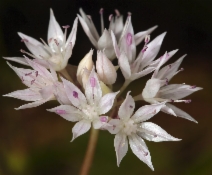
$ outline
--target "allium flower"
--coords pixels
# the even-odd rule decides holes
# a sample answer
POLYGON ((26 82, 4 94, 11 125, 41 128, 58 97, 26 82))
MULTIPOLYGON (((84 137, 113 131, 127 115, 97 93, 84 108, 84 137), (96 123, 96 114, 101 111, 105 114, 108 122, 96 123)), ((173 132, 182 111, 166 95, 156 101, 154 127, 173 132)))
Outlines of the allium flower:
POLYGON ((72 130, 73 134, 73 138, 72 141, 79 136, 85 133, 90 129, 91 125, 92 122, 94 129, 99 129, 105 125, 107 125, 107 123, 108 117, 103 115, 105 114, 112 108, 114 100, 118 92, 114 93, 109 93, 103 96, 102 95, 102 91, 96 74, 93 67, 92 73, 91 72, 86 85, 85 92, 85 97, 84 95, 74 84, 64 79, 62 79, 64 84, 65 90, 66 93, 73 106, 67 105, 62 105, 48 110, 48 111, 54 112, 58 114, 65 119, 69 121, 75 122, 78 121, 75 125, 72 130))
MULTIPOLYGON (((110 33, 112 30, 115 36, 115 37, 118 41, 123 37, 123 33, 125 33, 126 27, 128 22, 127 20, 125 25, 124 27, 123 20, 123 16, 121 15, 120 14, 118 10, 115 10, 116 16, 114 20, 113 14, 109 16, 110 25, 108 30, 104 28, 103 11, 103 9, 100 9, 101 21, 101 29, 102 33, 101 38, 99 35, 95 27, 91 18, 91 16, 85 14, 83 10, 81 9, 80 8, 81 17, 79 14, 78 16, 81 24, 86 34, 90 40, 93 45, 94 45, 96 49, 101 50, 105 50, 105 53, 108 58, 112 60, 116 57, 113 47, 113 42, 110 33)), ((156 26, 152 28, 151 28, 146 31, 143 31, 136 34, 133 33, 133 39, 135 36, 135 44, 137 45, 143 40, 145 36, 151 33, 156 27, 156 26)))
MULTIPOLYGON (((32 54, 29 53, 23 50, 21 50, 22 52, 27 54, 34 58, 36 62, 48 68, 48 64, 51 64, 55 71, 60 71, 64 69, 68 63, 68 61, 72 54, 72 50, 75 44, 76 38, 77 26, 78 22, 78 18, 75 19, 72 30, 67 40, 66 41, 67 29, 70 26, 62 26, 65 30, 64 34, 61 28, 55 18, 52 10, 50 10, 50 18, 48 30, 48 46, 42 39, 40 40, 44 43, 43 44, 35 39, 22 33, 18 32, 18 34, 22 39, 26 46, 32 54)), ((26 58, 14 57, 5 57, 5 59, 12 61, 14 61, 28 66, 28 62, 24 59, 26 58)))
POLYGON ((56 98, 62 104, 70 104, 70 102, 67 97, 63 86, 58 80, 56 72, 50 67, 50 72, 44 67, 26 58, 26 62, 35 70, 29 69, 18 68, 13 66, 8 63, 8 64, 16 73, 22 81, 22 83, 29 87, 28 89, 22 90, 18 90, 8 94, 4 95, 5 96, 12 97, 27 101, 34 101, 31 103, 23 105, 15 109, 22 109, 36 107, 50 100, 54 100, 56 98))
MULTIPOLYGON (((202 88, 194 86, 183 84, 174 84, 168 85, 168 83, 172 78, 175 75, 179 72, 183 70, 183 69, 178 70, 179 67, 181 63, 186 55, 185 55, 180 58, 175 62, 162 68, 163 69, 159 70, 162 65, 167 61, 167 53, 165 53, 163 57, 160 58, 160 61, 151 79, 147 81, 147 82, 145 87, 140 95, 135 98, 139 99, 143 99, 148 102, 152 104, 153 104, 165 101, 170 102, 183 102, 188 103, 192 101, 190 100, 180 100, 183 98, 197 91, 202 89, 202 88)), ((166 103, 166 106, 161 109, 164 112, 169 114, 187 119, 193 121, 197 123, 198 122, 194 119, 188 114, 180 109, 169 103, 166 103)))
POLYGON ((108 131, 113 134, 116 134, 114 141, 114 145, 116 153, 118 167, 123 157, 127 154, 128 148, 128 140, 129 138, 129 143, 133 153, 142 161, 148 165, 153 171, 154 169, 151 160, 150 153, 143 139, 143 138, 147 140, 156 142, 167 141, 179 141, 180 139, 175 138, 170 135, 160 127, 154 123, 148 122, 144 122, 151 118, 160 111, 163 106, 164 108, 164 103, 162 103, 151 105, 147 105, 140 108, 132 115, 135 107, 135 103, 132 97, 128 91, 127 97, 121 105, 118 112, 118 119, 113 119, 109 121, 110 126, 108 127, 108 131))

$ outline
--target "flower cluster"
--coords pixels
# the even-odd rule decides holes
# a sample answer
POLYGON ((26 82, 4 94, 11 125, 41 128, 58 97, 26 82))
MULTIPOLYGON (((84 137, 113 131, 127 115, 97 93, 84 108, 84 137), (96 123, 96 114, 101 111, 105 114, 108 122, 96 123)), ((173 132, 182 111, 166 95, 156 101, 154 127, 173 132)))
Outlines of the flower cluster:
POLYGON ((15 109, 22 109, 36 107, 50 100, 57 100, 61 105, 47 111, 56 113, 65 119, 72 122, 76 122, 72 130, 73 134, 73 140, 86 132, 92 128, 105 130, 112 134, 115 134, 114 144, 118 166, 128 150, 128 141, 133 153, 153 170, 150 153, 143 139, 154 142, 169 141, 179 141, 180 139, 173 137, 156 124, 147 121, 161 111, 174 116, 183 118, 197 123, 197 121, 184 111, 174 106, 173 103, 178 102, 190 103, 191 100, 183 98, 202 88, 191 85, 181 84, 168 84, 174 75, 182 71, 179 67, 185 56, 180 57, 175 63, 163 66, 178 50, 174 50, 166 53, 156 59, 166 33, 161 34, 150 42, 150 34, 157 26, 151 28, 141 32, 134 34, 130 12, 124 25, 123 16, 115 9, 116 16, 110 15, 109 18, 110 24, 108 29, 104 29, 103 13, 103 9, 100 10, 101 24, 102 33, 100 37, 90 16, 85 14, 81 8, 80 13, 75 20, 70 34, 66 40, 68 26, 63 26, 64 33, 56 20, 52 10, 50 10, 50 18, 48 30, 48 38, 47 43, 41 39, 42 43, 29 36, 19 32, 18 34, 30 52, 22 50, 20 51, 25 54, 23 57, 3 57, 7 60, 17 62, 32 67, 27 69, 14 67, 9 62, 8 64, 15 72, 21 80, 28 88, 24 90, 20 90, 4 95, 5 96, 12 97, 31 102, 15 109), (93 62, 92 57, 94 50, 90 50, 80 62, 76 70, 73 66, 68 65, 68 61, 72 54, 76 39, 78 20, 91 42, 97 50, 97 59, 96 64, 93 62), (131 82, 144 76, 152 72, 152 77, 146 82, 146 86, 140 92, 137 96, 132 97, 129 90, 125 99, 121 96, 123 92, 131 82), (118 91, 114 92, 113 86, 117 81, 117 71, 119 67, 125 80, 124 84, 118 91), (141 107, 134 113, 135 103, 138 99, 150 104, 141 107), (136 46, 143 41, 144 45, 140 52, 136 55, 136 46), (114 65, 113 60, 117 59, 118 65, 114 65), (72 68, 71 72, 68 71, 68 67, 72 68), (34 58, 30 60, 27 56, 34 58))

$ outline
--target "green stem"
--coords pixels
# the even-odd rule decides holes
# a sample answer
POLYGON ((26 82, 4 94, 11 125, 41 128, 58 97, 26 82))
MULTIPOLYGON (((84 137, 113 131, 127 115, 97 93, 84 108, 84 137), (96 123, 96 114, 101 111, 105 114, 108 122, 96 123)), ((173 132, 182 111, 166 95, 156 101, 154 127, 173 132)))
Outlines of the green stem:
POLYGON ((124 84, 123 85, 120 90, 120 91, 117 96, 117 99, 121 94, 127 87, 131 82, 130 80, 125 80, 124 84))

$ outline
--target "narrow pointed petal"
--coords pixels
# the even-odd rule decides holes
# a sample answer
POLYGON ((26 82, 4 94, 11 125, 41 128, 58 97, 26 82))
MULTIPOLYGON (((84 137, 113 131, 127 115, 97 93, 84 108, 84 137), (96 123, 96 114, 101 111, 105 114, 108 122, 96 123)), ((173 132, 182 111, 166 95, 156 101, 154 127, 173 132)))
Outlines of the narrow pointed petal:
POLYGON ((147 98, 147 99, 150 98, 154 98, 158 92, 161 86, 165 84, 165 81, 163 80, 155 79, 152 79, 148 80, 145 87, 142 92, 142 95, 144 99, 147 98))
POLYGON ((80 108, 86 104, 87 103, 86 99, 84 95, 80 90, 79 88, 74 85, 74 84, 68 81, 63 78, 60 79, 62 79, 66 94, 67 94, 68 98, 75 107, 80 108))
POLYGON ((33 101, 42 100, 42 97, 38 91, 38 89, 37 89, 27 88, 29 89, 22 90, 18 90, 5 95, 3 96, 16 98, 18 99, 28 101, 33 101))
POLYGON ((141 71, 137 73, 132 74, 131 79, 131 80, 135 80, 140 78, 150 73, 156 69, 153 67, 147 67, 147 68, 142 71, 141 71))
POLYGON ((106 123, 99 120, 101 119, 98 119, 93 121, 93 125, 94 129, 101 129, 105 124, 106 123))
POLYGON ((143 124, 142 122, 139 126, 141 132, 138 133, 139 136, 147 140, 156 142, 169 141, 180 141, 181 139, 176 138, 172 136, 169 134, 159 126, 151 122, 144 122, 143 124))
POLYGON ((121 122, 120 119, 112 119, 108 122, 109 126, 108 125, 107 129, 111 134, 117 134, 120 130, 122 127, 121 125, 120 127, 121 122))
POLYGON ((17 110, 31 108, 39 106, 52 99, 46 99, 44 100, 40 100, 30 103, 23 105, 17 108, 14 108, 17 110))
POLYGON ((131 95, 128 94, 131 92, 128 92, 126 98, 122 104, 121 105, 119 109, 118 114, 119 118, 125 120, 130 118, 133 112, 135 107, 135 103, 134 100, 131 95))
POLYGON ((132 117, 133 120, 137 123, 145 121, 151 118, 158 113, 161 109, 161 108, 165 106, 164 103, 158 103, 160 104, 146 105, 138 109, 132 117))
POLYGON ((5 59, 9 61, 13 61, 27 66, 29 65, 25 59, 26 58, 20 57, 2 57, 5 59))
POLYGON ((135 41, 136 46, 142 42, 146 36, 147 35, 148 35, 154 31, 158 26, 153 26, 155 27, 152 27, 148 29, 145 31, 140 32, 134 35, 135 41))
POLYGON ((99 103, 99 107, 100 115, 103 114, 107 113, 112 107, 113 106, 116 95, 120 92, 119 91, 115 93, 109 93, 103 96, 100 101, 99 103))
POLYGON ((67 66, 69 58, 71 57, 73 48, 72 43, 69 43, 67 46, 64 57, 61 67, 61 69, 63 69, 67 66))
MULTIPOLYGON (((177 117, 177 116, 171 108, 167 106, 163 106, 165 107, 161 108, 162 113, 163 112, 177 117)), ((168 104, 167 102, 166 105, 168 104)))
POLYGON ((44 87, 39 91, 43 99, 55 98, 54 97, 54 87, 51 85, 49 85, 44 87))
POLYGON ((86 120, 82 120, 78 122, 77 122, 72 129, 73 135, 72 141, 81 135, 87 132, 91 127, 91 122, 86 120))
POLYGON ((142 161, 146 164, 154 171, 153 165, 152 165, 150 153, 145 143, 142 138, 141 138, 135 134, 131 136, 129 136, 129 143, 133 153, 142 161))
POLYGON ((112 18, 110 22, 109 30, 112 30, 113 31, 115 35, 117 40, 119 41, 120 37, 124 27, 123 18, 123 17, 121 14, 120 16, 116 16, 114 21, 112 18))
POLYGON ((111 32, 111 36, 112 40, 115 53, 117 58, 119 58, 121 54, 118 46, 116 38, 112 30, 111 32))
POLYGON ((172 85, 168 85, 161 88, 158 93, 159 97, 165 99, 169 99, 176 100, 181 99, 197 91, 203 89, 199 87, 194 87, 189 85, 179 84, 170 84, 172 85))
POLYGON ((68 46, 69 47, 70 42, 72 44, 72 48, 73 48, 75 44, 77 31, 78 21, 78 17, 76 17, 74 21, 74 22, 71 33, 70 34, 66 42, 65 46, 66 50, 68 46))
POLYGON ((60 39, 58 40, 63 41, 63 32, 60 26, 56 20, 52 9, 50 9, 50 17, 48 29, 48 41, 52 39, 60 39))
POLYGON ((93 68, 88 79, 85 89, 85 93, 86 97, 90 104, 92 104, 93 103, 97 105, 99 102, 102 96, 102 92, 100 84, 96 74, 94 68, 93 68))
POLYGON ((125 134, 119 133, 115 136, 114 142, 115 152, 116 150, 117 166, 119 167, 121 161, 126 154, 128 150, 128 143, 127 136, 125 134))
POLYGON ((129 79, 131 76, 131 70, 128 58, 127 57, 124 53, 121 53, 121 54, 118 60, 119 61, 119 65, 123 75, 125 78, 125 79, 129 79))
POLYGON ((79 121, 81 118, 81 116, 77 108, 74 107, 69 105, 61 105, 56 107, 51 109, 47 109, 47 111, 52 112, 53 112, 59 115, 63 118, 69 121, 74 122, 79 121))
POLYGON ((192 121, 196 123, 198 123, 196 120, 187 113, 173 105, 169 103, 166 104, 166 105, 173 110, 175 114, 179 117, 192 121))

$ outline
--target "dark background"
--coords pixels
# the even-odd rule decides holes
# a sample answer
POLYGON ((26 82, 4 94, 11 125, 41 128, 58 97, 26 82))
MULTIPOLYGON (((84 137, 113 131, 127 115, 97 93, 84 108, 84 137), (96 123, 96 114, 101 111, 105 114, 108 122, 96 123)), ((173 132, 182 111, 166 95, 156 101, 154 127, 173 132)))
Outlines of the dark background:
MULTIPOLYGON (((171 63, 184 54, 188 54, 181 66, 186 70, 175 77, 171 83, 183 83, 200 86, 205 89, 190 96, 192 103, 188 104, 178 104, 178 106, 193 116, 199 123, 197 124, 162 113, 150 120, 159 125, 172 135, 183 140, 179 142, 166 142, 160 143, 146 142, 150 150, 155 171, 154 173, 129 150, 118 169, 117 165, 113 143, 114 136, 101 130, 90 175, 96 175, 120 174, 125 175, 152 175, 212 175, 212 152, 211 119, 212 105, 211 101, 212 95, 211 91, 212 87, 212 12, 211 7, 212 1, 202 0, 130 0, 114 1, 106 0, 99 1, 95 0, 54 0, 38 0, 34 1, 20 0, 0 0, 0 55, 9 57, 22 56, 19 49, 26 49, 16 32, 20 31, 37 39, 42 38, 46 41, 49 17, 49 7, 53 8, 56 18, 60 25, 72 25, 78 9, 82 7, 86 13, 91 15, 100 32, 99 9, 103 6, 105 14, 106 28, 108 24, 108 16, 116 7, 126 17, 127 12, 132 12, 132 21, 135 33, 142 31, 155 25, 160 25, 151 35, 152 39, 164 31, 168 31, 159 54, 176 49, 180 49, 172 59, 171 63)), ((68 175, 78 174, 84 156, 89 136, 88 132, 71 143, 73 124, 52 113, 49 113, 45 110, 57 106, 57 102, 50 102, 36 108, 17 111, 13 108, 23 105, 24 101, 4 97, 0 97, 0 175, 68 175)), ((0 59, 0 94, 2 95, 16 90, 25 88, 12 70, 6 64, 5 60, 0 59)), ((70 63, 77 65, 82 57, 93 47, 79 24, 76 43, 70 63)), ((135 82, 129 87, 134 95, 139 94, 149 76, 135 82)), ((136 103, 137 108, 145 103, 136 103)), ((20 67, 22 65, 12 64, 20 67)))

